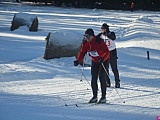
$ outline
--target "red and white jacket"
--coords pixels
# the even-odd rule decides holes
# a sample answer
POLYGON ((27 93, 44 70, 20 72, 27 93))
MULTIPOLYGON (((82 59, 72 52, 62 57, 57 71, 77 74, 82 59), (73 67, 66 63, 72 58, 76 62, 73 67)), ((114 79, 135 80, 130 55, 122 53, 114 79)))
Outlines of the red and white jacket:
POLYGON ((106 44, 103 40, 101 42, 97 42, 96 40, 96 36, 94 36, 92 40, 91 41, 91 42, 82 43, 82 45, 79 53, 78 54, 77 59, 79 63, 82 62, 84 57, 87 52, 88 52, 89 55, 94 62, 99 62, 99 59, 102 58, 104 59, 102 60, 106 61, 108 58, 109 60, 110 53, 106 44))

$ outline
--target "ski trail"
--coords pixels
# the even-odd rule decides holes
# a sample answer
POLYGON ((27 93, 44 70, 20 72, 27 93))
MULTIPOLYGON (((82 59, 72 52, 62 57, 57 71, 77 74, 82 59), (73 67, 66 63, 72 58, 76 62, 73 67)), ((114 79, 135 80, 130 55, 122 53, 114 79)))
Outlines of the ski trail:
MULTIPOLYGON (((82 103, 87 103, 92 96, 91 87, 83 77, 83 81, 80 81, 81 78, 80 69, 72 66, 63 64, 63 63, 56 60, 51 60, 50 62, 41 60, 38 58, 39 61, 34 60, 26 63, 20 62, 22 63, 14 63, 20 66, 23 64, 24 69, 21 69, 23 67, 17 67, 16 72, 25 77, 23 78, 23 80, 21 76, 19 80, 2 82, 1 81, 0 86, 1 96, 0 103, 11 104, 40 105, 44 106, 57 107, 66 107, 65 104, 76 104, 78 105, 82 103), (37 72, 37 76, 33 76, 28 79, 27 78, 28 73, 23 71, 25 69, 30 70, 29 68, 24 66, 33 66, 32 73, 35 69, 37 72), (42 74, 42 68, 44 73, 48 73, 45 79, 41 79, 37 78, 38 74, 42 74), (74 72, 66 72, 66 66, 69 69, 75 69, 74 72), (60 70, 61 74, 56 71, 60 70), (62 66, 58 66, 58 64, 62 66), (49 78, 47 78, 49 74, 49 78)), ((120 110, 117 111, 124 110, 123 107, 126 109, 141 110, 140 108, 151 109, 147 111, 143 111, 146 115, 150 110, 150 114, 154 114, 154 115, 158 114, 159 108, 160 108, 159 104, 160 94, 159 89, 155 86, 146 87, 144 82, 144 85, 137 85, 131 82, 127 82, 122 81, 122 88, 118 89, 112 88, 107 88, 107 100, 111 103, 108 105, 97 105, 93 106, 83 105, 85 109, 90 109, 92 108, 99 109, 103 108, 111 110, 117 110, 117 105, 120 110), (112 106, 116 106, 116 108, 110 107, 112 106), (119 95, 117 94, 116 90, 118 91, 119 95), (125 103, 122 102, 125 101, 125 103)), ((7 71, 0 76, 5 77, 13 69, 13 65, 12 67, 6 67, 7 71)), ((84 74, 89 78, 88 72, 89 70, 85 69, 84 74)), ((101 96, 101 92, 99 89, 98 94, 98 98, 102 97, 101 96)), ((152 84, 157 84, 158 81, 156 81, 152 84)), ((152 81, 148 80, 146 84, 152 81)), ((140 82, 138 79, 136 83, 140 82)), ((71 57, 67 59, 72 59, 71 57)))

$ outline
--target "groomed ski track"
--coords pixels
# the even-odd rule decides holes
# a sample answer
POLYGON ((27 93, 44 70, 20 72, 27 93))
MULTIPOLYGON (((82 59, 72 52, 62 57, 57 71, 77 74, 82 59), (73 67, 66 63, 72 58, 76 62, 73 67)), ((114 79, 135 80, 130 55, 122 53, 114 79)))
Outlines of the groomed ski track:
MULTIPOLYGON (((18 62, 10 64, 5 64, 4 66, 0 65, 1 68, 11 71, 14 69, 17 74, 16 79, 8 82, 2 82, 0 87, 4 94, 1 94, 0 102, 4 104, 10 104, 10 103, 26 105, 39 105, 53 107, 53 108, 57 107, 57 109, 61 108, 66 109, 88 109, 113 111, 120 112, 138 113, 143 113, 143 115, 147 115, 156 116, 159 112, 159 95, 160 93, 158 88, 156 87, 157 81, 152 81, 144 80, 144 81, 137 80, 129 82, 128 83, 122 80, 120 89, 116 89, 112 87, 107 89, 107 101, 110 104, 99 104, 95 105, 87 104, 89 100, 92 96, 91 88, 89 84, 90 80, 90 68, 85 68, 84 73, 87 80, 82 75, 82 82, 81 79, 81 71, 82 67, 80 66, 76 68, 78 72, 71 71, 72 67, 71 65, 66 65, 59 62, 60 59, 51 60, 46 62, 43 58, 38 58, 24 63, 22 62, 18 62), (24 66, 28 66, 27 69, 28 71, 30 67, 35 67, 37 68, 31 72, 38 71, 42 72, 35 74, 35 76, 30 76, 30 72, 22 73, 26 70, 24 66), (44 73, 49 78, 47 79, 40 78, 44 73), (145 86, 145 82, 147 83, 150 82, 151 87, 145 86), (57 64, 61 64, 61 67, 61 68, 65 68, 64 70, 58 67, 57 64), (63 72, 63 74, 59 75, 58 72, 63 72), (140 82, 143 82, 143 85, 137 85, 142 83, 140 82), (67 72, 66 67, 69 67, 67 72), (25 80, 20 80, 23 78, 25 80), (52 78, 50 77, 55 76, 52 78), (118 96, 117 91, 119 94, 118 96)), ((72 61, 73 57, 66 59, 72 61)), ((112 86, 114 86, 114 82, 112 79, 112 86)), ((99 99, 101 93, 99 89, 99 99)), ((124 70, 123 66, 119 68, 124 70)), ((6 77, 5 75, 2 77, 6 77)))

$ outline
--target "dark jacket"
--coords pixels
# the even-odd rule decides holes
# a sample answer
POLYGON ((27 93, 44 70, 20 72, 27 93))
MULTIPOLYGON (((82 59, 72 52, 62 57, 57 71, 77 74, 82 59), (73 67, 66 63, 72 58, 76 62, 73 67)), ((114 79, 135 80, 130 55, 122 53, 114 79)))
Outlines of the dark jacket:
MULTIPOLYGON (((115 40, 116 38, 116 36, 114 32, 110 32, 110 30, 108 33, 104 33, 108 38, 112 40, 115 40)), ((97 40, 99 41, 103 40, 100 38, 101 34, 103 34, 103 33, 99 33, 97 36, 97 40)))

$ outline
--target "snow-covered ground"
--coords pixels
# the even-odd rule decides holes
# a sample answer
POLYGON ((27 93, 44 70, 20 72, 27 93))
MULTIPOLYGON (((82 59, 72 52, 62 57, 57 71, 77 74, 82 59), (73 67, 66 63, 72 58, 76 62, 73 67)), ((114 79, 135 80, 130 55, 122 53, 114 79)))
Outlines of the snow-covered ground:
MULTIPOLYGON (((41 6, 33 6, 25 4, 15 3, 1 3, 0 4, 0 120, 156 120, 156 116, 160 116, 160 12, 142 11, 136 11, 132 13, 129 11, 122 11, 90 9, 61 8, 50 6, 51 7, 41 6), (96 34, 100 33, 100 28, 103 22, 106 22, 110 26, 110 30, 115 32, 117 36, 118 61, 121 83, 121 89, 107 88, 107 104, 94 105, 86 104, 92 96, 90 84, 90 67, 84 68, 84 75, 82 77, 83 68, 80 66, 77 67, 73 66, 74 57, 45 60, 43 58, 45 47, 45 39, 49 32, 68 30, 75 31, 83 36, 84 32, 87 28, 93 28, 96 34), (19 29, 11 32, 10 30, 11 22, 15 13, 23 13, 38 16, 39 22, 39 32, 29 32, 26 27, 22 27, 19 29), (147 60, 147 51, 150 51, 150 60, 147 60), (75 104, 79 105, 77 108, 75 104), (69 106, 65 106, 66 103, 69 106)), ((113 74, 110 69, 110 73, 112 81, 112 86, 114 86, 113 74)), ((68 38, 63 40, 66 41, 70 39, 68 38)), ((60 35, 58 39, 62 39, 60 35)))

